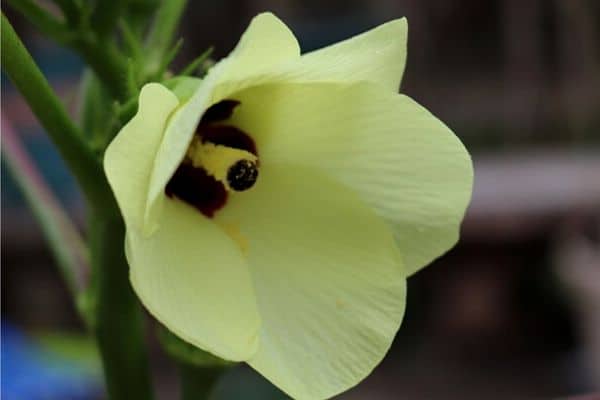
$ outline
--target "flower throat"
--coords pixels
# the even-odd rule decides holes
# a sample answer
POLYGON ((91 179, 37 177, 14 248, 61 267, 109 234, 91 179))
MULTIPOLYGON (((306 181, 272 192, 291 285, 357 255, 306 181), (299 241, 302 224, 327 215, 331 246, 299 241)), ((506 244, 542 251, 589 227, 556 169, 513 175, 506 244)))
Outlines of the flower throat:
POLYGON ((194 207, 207 217, 213 217, 215 213, 225 205, 230 191, 242 191, 250 189, 257 180, 259 163, 256 145, 250 136, 236 127, 221 123, 231 116, 234 110, 240 103, 235 100, 223 100, 207 109, 202 117, 185 157, 167 184, 165 190, 166 195, 172 198, 176 197, 194 207))

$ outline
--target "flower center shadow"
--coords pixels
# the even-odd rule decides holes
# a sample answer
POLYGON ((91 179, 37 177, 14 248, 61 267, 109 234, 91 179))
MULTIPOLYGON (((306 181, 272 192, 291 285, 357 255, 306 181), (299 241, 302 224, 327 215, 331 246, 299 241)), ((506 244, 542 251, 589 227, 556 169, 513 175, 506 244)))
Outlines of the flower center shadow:
POLYGON ((201 119, 187 153, 185 157, 165 187, 165 194, 171 198, 175 197, 189 204, 208 217, 213 217, 216 212, 225 206, 230 191, 242 191, 250 189, 258 179, 258 154, 255 142, 248 134, 238 128, 226 123, 240 102, 236 100, 227 99, 213 105, 206 110, 201 119))

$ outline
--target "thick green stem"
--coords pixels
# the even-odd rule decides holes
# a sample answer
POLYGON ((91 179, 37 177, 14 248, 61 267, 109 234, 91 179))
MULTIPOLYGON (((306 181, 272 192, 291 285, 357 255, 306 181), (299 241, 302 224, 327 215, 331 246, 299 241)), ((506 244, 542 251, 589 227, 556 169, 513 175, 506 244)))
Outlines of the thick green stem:
POLYGON ((6 17, 2 15, 1 33, 2 63, 2 68, 9 78, 21 93, 37 118, 45 129, 78 182, 90 204, 94 207, 103 208, 112 196, 107 189, 108 185, 99 162, 85 141, 83 136, 71 120, 60 101, 20 40, 6 17))
POLYGON ((23 95, 34 113, 48 133, 80 185, 88 201, 90 214, 89 239, 93 277, 92 283, 95 296, 95 310, 94 327, 102 356, 109 395, 112 400, 152 399, 152 394, 143 337, 141 309, 129 284, 127 263, 124 254, 124 225, 114 198, 99 162, 84 140, 83 136, 72 122, 55 94, 14 31, 6 18, 2 14, 2 66, 7 75, 23 95))
POLYGON ((223 373, 223 369, 218 367, 211 367, 197 366, 186 363, 180 363, 179 368, 180 376, 181 400, 203 400, 208 399, 219 376, 223 373))
POLYGON ((141 309, 129 283, 128 274, 128 266, 124 253, 124 240, 125 228, 120 215, 103 215, 92 213, 90 217, 89 237, 95 282, 93 282, 96 296, 95 331, 103 363, 108 392, 111 400, 152 399, 152 395, 149 371, 143 336, 141 309))

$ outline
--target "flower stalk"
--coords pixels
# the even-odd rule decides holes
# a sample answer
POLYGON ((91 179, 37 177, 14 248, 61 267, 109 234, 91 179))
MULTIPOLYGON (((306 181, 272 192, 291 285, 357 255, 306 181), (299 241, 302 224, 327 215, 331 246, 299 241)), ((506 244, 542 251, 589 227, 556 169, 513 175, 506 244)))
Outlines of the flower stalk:
POLYGON ((213 367, 197 366, 189 363, 181 362, 179 365, 181 400, 203 400, 208 399, 214 387, 215 383, 223 372, 223 368, 213 367))
POLYGON ((89 241, 95 280, 93 284, 96 297, 95 316, 95 332, 103 364, 108 393, 111 400, 152 399, 149 370, 143 336, 141 308, 129 284, 128 275, 128 267, 123 250, 124 236, 124 224, 119 214, 108 216, 92 212, 89 224, 89 241))
POLYGON ((159 326, 157 332, 157 336, 163 348, 178 366, 180 382, 180 398, 183 400, 199 400, 208 399, 221 375, 236 364, 232 362, 226 361, 199 349, 179 338, 163 326, 159 326))
POLYGON ((84 136, 71 120, 62 104, 54 92, 17 35, 7 18, 2 14, 1 38, 2 50, 2 69, 24 97, 36 117, 45 129, 78 182, 83 191, 87 201, 93 208, 104 209, 109 204, 114 203, 99 161, 95 156, 86 142, 84 136))
POLYGON ((72 121, 6 18, 2 14, 2 69, 21 93, 56 146, 81 187, 87 200, 90 223, 88 229, 88 240, 92 269, 91 296, 92 326, 98 342, 103 362, 108 392, 112 400, 128 400, 133 398, 152 399, 146 352, 143 339, 141 310, 128 282, 128 268, 124 253, 124 224, 100 163, 82 134, 72 121))

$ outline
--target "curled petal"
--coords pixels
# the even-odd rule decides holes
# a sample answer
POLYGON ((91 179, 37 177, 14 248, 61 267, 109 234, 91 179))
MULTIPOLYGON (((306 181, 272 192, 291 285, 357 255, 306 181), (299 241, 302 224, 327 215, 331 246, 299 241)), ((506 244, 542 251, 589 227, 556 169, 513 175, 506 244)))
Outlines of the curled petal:
POLYGON ((255 353, 258 343, 258 332, 260 324, 252 282, 246 262, 238 246, 217 226, 188 205, 177 200, 165 199, 161 224, 152 235, 145 237, 128 230, 126 252, 130 268, 130 278, 135 291, 151 314, 171 331, 188 342, 227 360, 239 361, 248 359, 255 353))
POLYGON ((297 41, 286 25, 271 13, 263 13, 254 18, 236 47, 229 56, 211 69, 192 97, 175 112, 171 117, 162 142, 156 156, 147 197, 147 224, 151 225, 156 216, 160 213, 162 194, 166 184, 183 158, 202 115, 209 106, 217 102, 250 82, 245 80, 277 64, 299 57, 299 49, 297 41), (231 81, 235 76, 236 82, 231 81))
MULTIPOLYGON (((293 33, 281 20, 271 13, 261 13, 253 19, 237 45, 227 58, 220 62, 220 72, 216 85, 228 85, 228 82, 240 82, 252 77, 258 76, 282 64, 298 59, 300 55, 300 47, 293 33)), ((216 92, 215 96, 220 97, 225 96, 216 92)), ((221 93, 229 90, 221 88, 221 93)), ((233 90, 238 89, 233 86, 233 90)))
POLYGON ((115 195, 128 229, 135 229, 141 231, 148 231, 144 226, 144 214, 146 207, 146 202, 154 161, 164 134, 169 116, 177 106, 179 102, 176 96, 162 85, 155 83, 149 83, 142 88, 139 98, 138 112, 122 129, 106 150, 104 160, 104 167, 106 175, 115 195))

